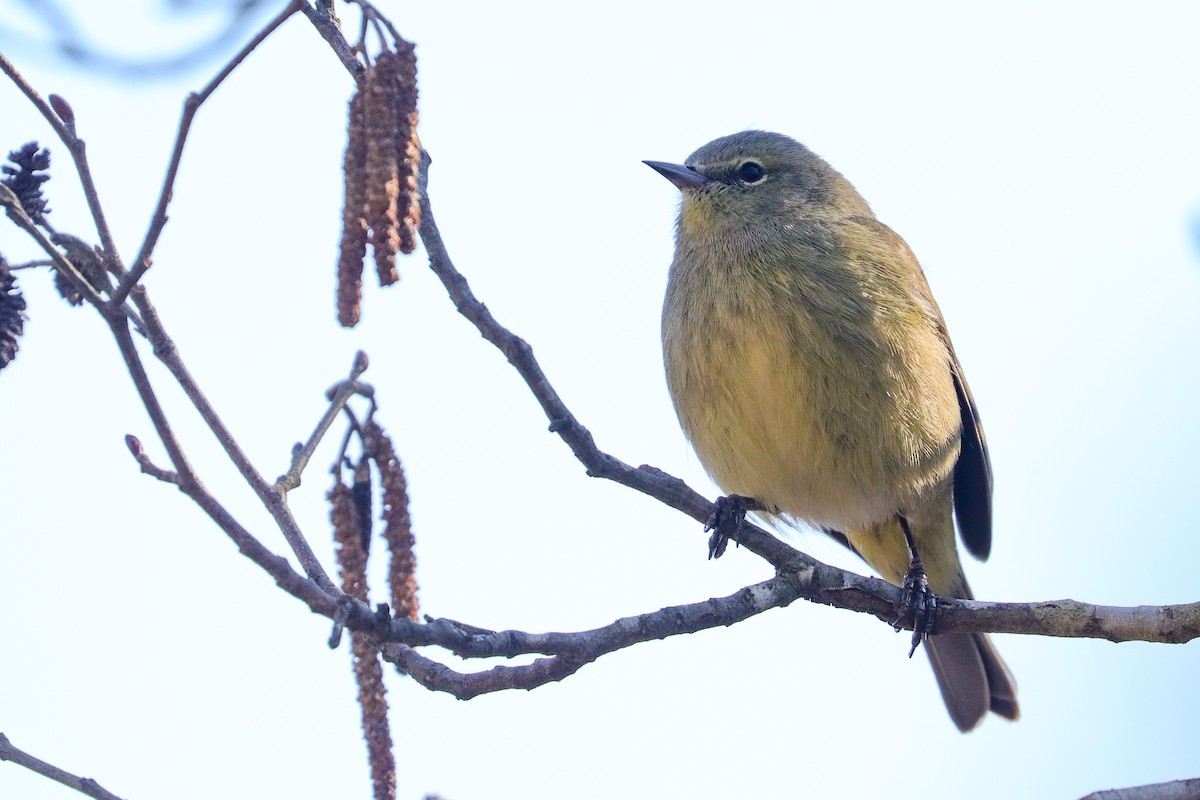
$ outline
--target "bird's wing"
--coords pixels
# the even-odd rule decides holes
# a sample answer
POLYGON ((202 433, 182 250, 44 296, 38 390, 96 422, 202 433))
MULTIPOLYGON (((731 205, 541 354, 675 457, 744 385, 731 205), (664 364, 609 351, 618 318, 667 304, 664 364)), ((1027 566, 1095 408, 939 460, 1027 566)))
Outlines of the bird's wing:
POLYGON ((938 331, 945 344, 949 358, 948 365, 951 371, 959 403, 962 427, 960 456, 954 468, 953 491, 954 508, 961 537, 968 551, 979 560, 986 560, 990 552, 992 533, 992 471, 986 443, 977 408, 951 341, 942 315, 915 255, 899 235, 874 218, 858 217, 855 221, 872 230, 901 256, 911 262, 917 283, 916 288, 935 315, 938 331))
POLYGON ((992 534, 992 471, 985 438, 976 406, 958 360, 951 349, 951 366, 958 396, 963 428, 961 452, 954 471, 954 508, 961 535, 968 551, 980 560, 986 560, 990 553, 992 534))

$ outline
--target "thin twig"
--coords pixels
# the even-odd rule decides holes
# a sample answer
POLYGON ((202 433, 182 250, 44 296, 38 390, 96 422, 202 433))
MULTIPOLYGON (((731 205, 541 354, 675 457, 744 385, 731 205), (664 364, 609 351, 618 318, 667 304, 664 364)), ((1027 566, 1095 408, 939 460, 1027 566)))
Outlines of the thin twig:
MULTIPOLYGON (((109 324, 144 404, 175 468, 181 490, 200 484, 175 437, 153 390, 129 333, 125 317, 124 300, 129 296, 140 313, 140 327, 153 345, 155 354, 168 368, 244 478, 255 491, 274 519, 306 572, 327 592, 336 593, 336 589, 303 536, 282 495, 274 490, 254 467, 218 416, 184 364, 138 279, 148 265, 150 255, 166 220, 166 211, 188 131, 196 110, 251 51, 293 14, 307 5, 301 0, 293 1, 278 15, 209 82, 200 93, 191 95, 186 103, 164 184, 155 213, 134 270, 125 275, 107 303, 84 281, 81 288, 87 298, 101 310, 109 324)), ((39 108, 67 143, 72 135, 44 101, 20 77, 4 59, 0 64, 39 108)), ((61 259, 69 275, 73 270, 59 252, 51 248, 47 251, 58 264, 61 259)), ((34 238, 43 238, 39 231, 33 230, 34 238)))
POLYGON ((369 67, 372 64, 370 54, 367 48, 367 35, 369 28, 369 18, 365 11, 360 14, 358 38, 352 47, 352 51, 361 56, 365 65, 369 67))
MULTIPOLYGON (((161 323, 143 287, 137 286, 131 296, 141 315, 139 324, 154 346, 154 351, 172 373, 246 480, 255 490, 274 518, 307 573, 327 591, 337 591, 304 538, 283 497, 266 482, 249 461, 191 376, 161 323)), ((130 335, 123 301, 118 303, 115 296, 107 304, 61 253, 49 243, 19 206, 6 203, 14 220, 39 242, 59 267, 75 281, 86 298, 101 311, 108 322, 134 383, 176 471, 175 480, 183 489, 193 485, 199 487, 199 482, 182 449, 158 400, 130 335)), ((282 14, 268 26, 267 32, 274 29, 285 18, 282 14)), ((220 81, 215 79, 206 90, 209 94, 220 81)), ((260 34, 255 41, 260 41, 265 34, 260 34)))
POLYGON ((530 690, 549 683, 560 681, 573 674, 588 663, 567 657, 540 658, 527 665, 515 666, 500 665, 480 672, 458 672, 441 663, 423 656, 407 646, 395 644, 386 644, 381 647, 382 656, 427 689, 448 693, 459 699, 465 700, 484 694, 513 689, 530 690))
POLYGON ((111 306, 65 254, 58 249, 50 238, 46 237, 40 227, 54 230, 43 221, 40 226, 27 213, 16 196, 8 186, 0 184, 0 205, 4 206, 8 216, 16 225, 24 230, 50 257, 47 261, 36 261, 10 268, 15 269, 44 265, 52 266, 68 279, 87 301, 106 319, 112 313, 125 316, 141 331, 142 321, 138 312, 126 305, 111 306))
MULTIPOLYGON (((228 513, 205 489, 192 468, 163 410, 148 376, 124 318, 109 319, 109 325, 140 398, 176 470, 173 482, 190 498, 208 512, 221 529, 232 538, 243 553, 250 556, 282 584, 295 582, 278 568, 279 561, 286 567, 286 562, 265 548, 228 513)), ((142 287, 137 286, 132 297, 145 316, 147 332, 155 343, 155 353, 162 359, 161 347, 178 357, 142 287)), ((184 389, 198 410, 211 409, 203 395, 197 395, 184 385, 184 389)), ((324 574, 313 555, 311 559, 316 565, 315 579, 324 574)), ((222 428, 213 434, 220 440, 222 431, 229 438, 228 432, 222 428)), ((321 587, 327 591, 331 584, 327 576, 321 587)), ((308 548, 301 535, 300 541, 308 548)), ((139 440, 136 447, 142 448, 139 440)))
POLYGON ((153 463, 145 452, 141 442, 136 436, 126 435, 125 439, 127 447, 138 463, 142 472, 164 482, 179 485, 179 477, 177 473, 159 467, 153 463))
POLYGON ((379 12, 368 0, 355 0, 363 11, 364 16, 369 17, 375 24, 384 26, 391 34, 395 42, 401 42, 405 41, 398 31, 387 17, 379 12))
MULTIPOLYGON (((234 543, 241 554, 248 558, 270 575, 281 589, 307 605, 313 612, 332 619, 339 604, 346 597, 337 589, 328 592, 325 587, 297 572, 286 559, 269 550, 242 526, 222 504, 200 486, 192 484, 179 487, 189 498, 193 500, 234 543)), ((379 626, 375 613, 362 604, 357 608, 352 608, 353 614, 348 626, 355 630, 375 631, 379 626)))
MULTIPOLYGON (((305 540, 283 497, 272 489, 245 456, 183 364, 146 293, 132 273, 124 275, 121 284, 107 303, 57 250, 43 242, 44 237, 30 221, 27 231, 42 244, 58 266, 78 283, 85 297, 102 312, 112 331, 141 398, 176 470, 176 481, 187 494, 208 497, 185 456, 158 401, 129 332, 127 315, 136 321, 153 344, 156 356, 163 360, 230 457, 272 515, 307 573, 327 592, 338 592, 305 540), (141 313, 140 319, 123 306, 128 295, 141 313)), ((165 213, 190 122, 195 111, 250 51, 304 4, 303 0, 294 0, 198 94, 189 98, 189 102, 196 101, 194 109, 185 111, 156 212, 137 264, 145 266, 165 219, 165 213)), ((78 155, 76 164, 86 188, 91 186, 90 173, 77 138, 0 53, 0 66, 44 115, 63 141, 78 155)), ((93 212, 114 272, 124 274, 97 202, 93 212)), ((20 225, 29 216, 22 212, 10 214, 20 225)), ((89 203, 96 197, 92 190, 89 203)))
POLYGON ((347 453, 350 445, 356 434, 361 436, 361 426, 352 408, 343 405, 343 410, 349 420, 344 432, 335 458, 330 469, 331 475, 340 476, 342 468, 349 463, 347 453))
POLYGON ((87 203, 103 248, 112 260, 113 269, 118 275, 123 273, 124 269, 120 262, 114 239, 107 224, 86 156, 86 144, 74 133, 74 124, 67 125, 52 108, 31 86, 4 55, 0 52, 0 71, 4 72, 35 106, 70 152, 80 179, 87 203))
POLYGON ((68 772, 15 747, 4 733, 0 733, 0 761, 8 761, 23 767, 97 800, 121 800, 121 798, 103 788, 94 779, 81 777, 68 772))
POLYGON ((150 417, 156 433, 165 448, 177 474, 174 482, 182 489, 192 485, 199 485, 199 481, 177 438, 153 387, 124 318, 110 320, 110 327, 140 399, 150 417))
MULTIPOLYGON (((250 486, 271 515, 307 574, 326 591, 337 594, 337 590, 307 541, 286 503, 286 498, 264 479, 237 442, 191 374, 145 295, 144 287, 137 286, 132 296, 135 304, 142 312, 147 335, 153 345, 155 354, 171 373, 244 479, 250 486)), ((195 480, 194 476, 189 472, 189 479, 195 480)))
POLYGON ((365 68, 362 63, 357 60, 352 49, 344 37, 336 20, 321 8, 314 9, 306 3, 299 9, 308 19, 317 31, 327 43, 356 82, 361 83, 365 74, 365 68))
POLYGON ((122 305, 132 289, 150 267, 153 250, 168 220, 167 209, 171 199, 185 144, 193 120, 200 107, 244 59, 276 29, 294 14, 308 6, 303 0, 292 0, 275 18, 268 22, 262 30, 226 64, 224 68, 200 91, 189 94, 185 101, 175 141, 162 188, 145 237, 129 272, 123 277, 112 295, 111 304, 122 305))
POLYGON ((275 481, 273 489, 283 495, 300 485, 302 472, 338 414, 353 396, 369 396, 374 392, 371 388, 357 381, 368 365, 365 353, 358 351, 349 378, 336 385, 330 391, 330 404, 307 441, 304 445, 295 449, 289 469, 275 481))
POLYGON ((87 280, 70 260, 66 258, 44 234, 25 210, 16 194, 6 185, 0 184, 0 203, 5 209, 9 218, 35 240, 40 247, 49 255, 54 266, 69 280, 88 302, 103 313, 105 308, 105 300, 87 280))

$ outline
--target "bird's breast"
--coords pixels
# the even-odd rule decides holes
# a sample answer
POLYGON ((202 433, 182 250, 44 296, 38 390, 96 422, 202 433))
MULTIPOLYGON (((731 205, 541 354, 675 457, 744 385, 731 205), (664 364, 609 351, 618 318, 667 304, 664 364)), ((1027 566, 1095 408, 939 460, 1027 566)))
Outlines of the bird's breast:
POLYGON ((786 292, 773 291, 752 277, 679 275, 673 269, 663 319, 664 356, 669 387, 681 424, 708 472, 725 492, 753 497, 785 513, 821 526, 843 530, 884 520, 948 477, 958 451, 958 406, 943 348, 923 339, 920 331, 888 330, 886 321, 871 313, 831 328, 786 292))

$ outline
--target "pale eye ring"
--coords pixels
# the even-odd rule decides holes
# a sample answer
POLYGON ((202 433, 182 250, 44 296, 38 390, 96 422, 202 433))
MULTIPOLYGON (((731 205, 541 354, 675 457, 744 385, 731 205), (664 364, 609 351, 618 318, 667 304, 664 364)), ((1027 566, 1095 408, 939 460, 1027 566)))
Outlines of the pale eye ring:
POLYGON ((737 173, 739 179, 746 184, 756 184, 762 181, 766 176, 766 172, 762 165, 754 161, 746 161, 738 168, 737 173))

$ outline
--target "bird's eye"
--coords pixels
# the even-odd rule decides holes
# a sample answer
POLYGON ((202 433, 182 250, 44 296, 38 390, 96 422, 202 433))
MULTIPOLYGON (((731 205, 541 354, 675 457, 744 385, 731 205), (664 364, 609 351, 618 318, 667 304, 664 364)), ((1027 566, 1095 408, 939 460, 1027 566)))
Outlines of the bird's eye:
POLYGON ((766 172, 764 168, 759 163, 752 161, 747 161, 740 166, 737 173, 739 178, 743 183, 750 184, 755 184, 760 182, 765 178, 766 172))

